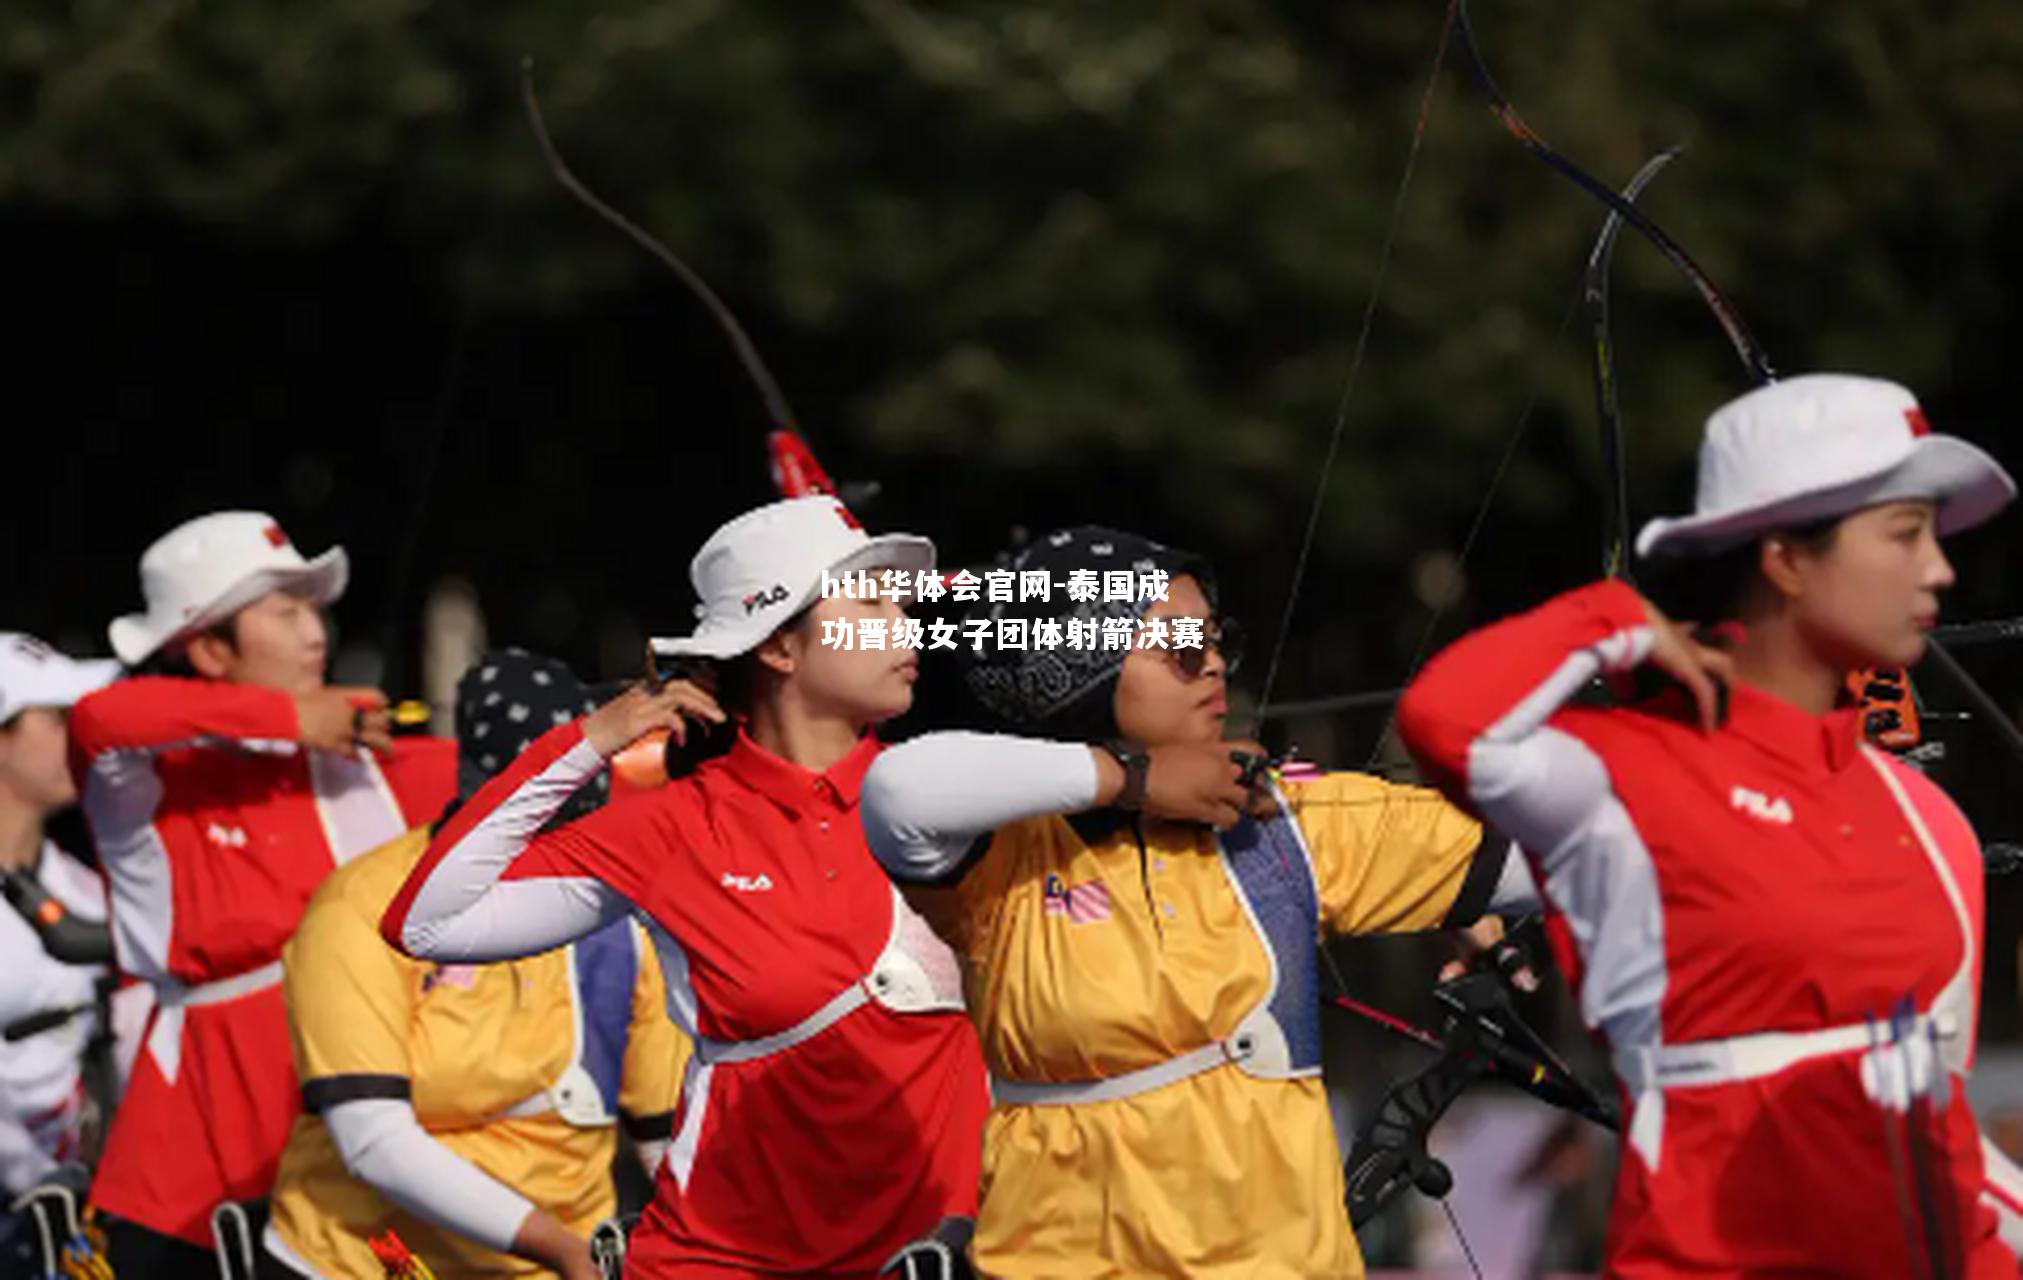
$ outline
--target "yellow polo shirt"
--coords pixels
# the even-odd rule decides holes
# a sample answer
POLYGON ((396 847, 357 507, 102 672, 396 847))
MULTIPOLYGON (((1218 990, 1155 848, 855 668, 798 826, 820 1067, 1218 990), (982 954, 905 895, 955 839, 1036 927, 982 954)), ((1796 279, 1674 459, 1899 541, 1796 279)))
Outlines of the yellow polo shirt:
MULTIPOLYGON (((347 863, 320 886, 284 955, 285 987, 297 1075, 309 1092, 347 1078, 406 1078, 418 1122, 433 1138, 583 1235, 617 1208, 610 1167, 618 1146, 615 1126, 577 1127, 550 1113, 526 1118, 495 1118, 558 1080, 577 1056, 575 996, 567 948, 489 965, 445 965, 409 959, 388 948, 379 932, 379 918, 428 844, 424 828, 347 863)), ((539 1265, 493 1251, 413 1217, 349 1174, 321 1117, 306 1111, 295 1121, 272 1196, 272 1221, 285 1245, 327 1277, 368 1277, 382 1274, 366 1240, 389 1227, 441 1277, 545 1275, 539 1265)), ((637 961, 619 1105, 625 1116, 663 1123, 673 1110, 691 1044, 666 1015, 661 974, 652 948, 636 925, 628 925, 637 961)))
MULTIPOLYGON (((914 901, 963 961, 969 1006, 993 1074, 1018 1081, 1082 1081, 1148 1067, 1229 1036, 1271 987, 1271 960, 1221 863, 1214 834, 1202 828, 1148 819, 1123 824, 1090 842, 1066 818, 1046 816, 999 828, 981 859, 953 887, 913 890, 914 901)), ((1114 1101, 1067 1105, 996 1105, 986 1125, 982 1208, 972 1255, 984 1274, 1002 1277, 1354 1277, 1364 1273, 1343 1205, 1341 1162, 1321 1079, 1266 1080, 1227 1064, 1153 1091, 1114 1101)), ((1282 785, 1312 854, 1321 917, 1317 927, 1338 934, 1408 932, 1438 927, 1454 907, 1481 839, 1481 827, 1432 791, 1345 772, 1282 785)))

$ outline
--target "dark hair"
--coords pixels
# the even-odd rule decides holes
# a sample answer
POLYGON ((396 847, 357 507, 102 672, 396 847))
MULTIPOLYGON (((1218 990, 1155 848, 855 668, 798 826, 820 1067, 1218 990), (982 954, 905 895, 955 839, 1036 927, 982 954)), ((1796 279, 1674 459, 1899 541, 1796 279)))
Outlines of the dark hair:
MULTIPOLYGON (((727 752, 735 742, 738 722, 749 718, 759 684, 761 663, 754 649, 728 659, 694 659, 678 665, 673 675, 692 680, 708 689, 732 720, 724 726, 702 725, 691 726, 685 746, 669 736, 665 750, 666 771, 671 779, 687 775, 705 762, 727 752)), ((818 602, 812 602, 782 622, 772 634, 800 628, 806 623, 818 602)))
POLYGON ((1669 617, 1711 625, 1738 620, 1761 578, 1761 546, 1771 537, 1787 540, 1816 555, 1831 551, 1845 516, 1835 517, 1757 535, 1738 546, 1707 556, 1675 556, 1656 560, 1641 585, 1669 617))
POLYGON ((189 660, 187 651, 190 642, 200 636, 208 636, 221 640, 236 652, 238 648, 238 613, 179 638, 157 650, 133 669, 135 675, 170 676, 184 678, 198 678, 199 674, 189 660))

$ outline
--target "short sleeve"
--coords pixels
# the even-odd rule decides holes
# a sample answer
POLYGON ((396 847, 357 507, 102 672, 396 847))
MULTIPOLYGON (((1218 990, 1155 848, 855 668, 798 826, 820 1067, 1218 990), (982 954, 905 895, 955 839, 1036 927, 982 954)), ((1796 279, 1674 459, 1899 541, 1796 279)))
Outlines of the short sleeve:
POLYGON ((991 933, 991 924, 1002 909, 1003 898, 1018 869, 1030 859, 1021 851, 1030 850, 1045 824, 1062 821, 1057 817, 1039 817, 1012 822, 982 837, 966 858, 960 876, 940 885, 900 885, 907 902, 958 956, 968 957, 974 944, 991 933))
POLYGON ((313 1111, 360 1097, 408 1097, 408 1035, 415 964, 387 947, 378 930, 377 913, 341 892, 318 893, 284 952, 284 984, 297 1076, 303 1083, 305 1107, 313 1111))
POLYGON ((1324 923, 1330 932, 1344 934, 1411 932, 1437 928, 1447 921, 1462 893, 1484 834, 1481 825, 1431 789, 1399 784, 1364 774, 1336 773, 1286 786, 1288 800, 1312 854, 1324 923))

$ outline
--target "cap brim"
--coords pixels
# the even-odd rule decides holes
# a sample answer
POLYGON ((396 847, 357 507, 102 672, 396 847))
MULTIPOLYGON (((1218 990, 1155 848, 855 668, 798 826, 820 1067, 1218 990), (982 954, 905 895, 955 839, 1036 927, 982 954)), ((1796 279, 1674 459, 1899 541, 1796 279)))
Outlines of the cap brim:
POLYGON ((257 570, 229 588, 188 619, 160 619, 144 614, 129 615, 116 619, 107 630, 115 655, 128 666, 137 666, 173 640, 215 624, 273 590, 298 590, 312 598, 320 606, 329 606, 341 597, 348 583, 348 555, 342 546, 333 547, 299 567, 257 570))
MULTIPOLYGON (((688 637, 656 637, 648 641, 654 655, 666 657, 697 657, 723 661, 749 652, 771 635, 778 626, 761 620, 748 624, 742 621, 711 627, 707 621, 688 637)), ((934 570, 939 553, 931 539, 909 534, 877 535, 825 569, 833 576, 866 570, 889 568, 908 573, 920 573, 934 570)), ((790 613, 797 614, 820 598, 821 584, 819 577, 804 588, 790 613)))
POLYGON ((87 695, 111 684, 123 673, 122 665, 116 660, 101 659, 97 660, 71 662, 65 674, 61 686, 56 692, 62 696, 62 702, 49 705, 71 706, 87 695))
POLYGON ((121 664, 111 660, 79 661, 62 658, 39 664, 33 688, 23 691, 25 696, 5 700, 10 712, 31 708, 68 708, 87 695, 113 682, 122 672, 121 664))
POLYGON ((1847 515, 1886 502, 1918 499, 1936 502, 1938 532, 1945 536, 1973 527, 1993 517, 2017 496, 2016 484, 1999 462, 1976 446, 1955 437, 1933 435, 1918 440, 1908 455, 1883 471, 1834 488, 1794 495, 1758 506, 1701 516, 1651 519, 1638 534, 1635 546, 1640 557, 1702 555, 1729 549, 1758 534, 1847 515))
POLYGON ((1920 441, 1910 462, 1943 486, 1936 490, 1939 502, 1938 531, 1945 536, 1976 527, 1997 515, 2018 496, 2016 481, 1997 460, 1976 446, 1954 437, 1931 436, 1920 441))
POLYGON ((137 666, 151 655, 167 637, 157 638, 149 624, 149 619, 144 613, 119 617, 108 626, 108 635, 111 646, 120 661, 129 666, 137 666))
POLYGON ((651 637, 647 644, 653 654, 660 657, 697 657, 723 661, 755 649, 772 632, 771 628, 723 626, 715 628, 702 627, 688 637, 651 637))

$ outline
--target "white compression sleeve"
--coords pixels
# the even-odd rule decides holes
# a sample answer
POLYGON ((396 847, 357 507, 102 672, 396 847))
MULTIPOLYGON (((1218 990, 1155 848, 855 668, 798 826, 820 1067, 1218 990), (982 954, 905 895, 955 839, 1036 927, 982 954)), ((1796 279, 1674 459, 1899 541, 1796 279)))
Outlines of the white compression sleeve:
POLYGON ((1036 816, 1078 812, 1093 805, 1100 775, 1088 745, 965 731, 926 734, 880 754, 864 781, 861 810, 868 844, 891 876, 902 882, 934 881, 956 868, 977 839, 1008 823, 1036 816))
POLYGON ((519 1229, 534 1207, 528 1200, 445 1147, 421 1127, 409 1102, 400 1099, 376 1098, 347 1101, 330 1107, 322 1115, 348 1171, 409 1212, 502 1253, 510 1250, 519 1229))

